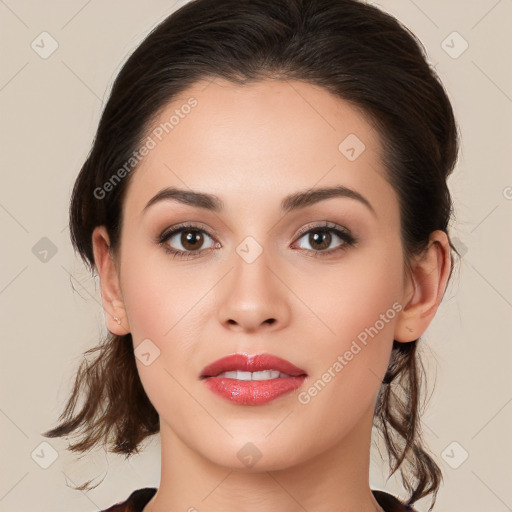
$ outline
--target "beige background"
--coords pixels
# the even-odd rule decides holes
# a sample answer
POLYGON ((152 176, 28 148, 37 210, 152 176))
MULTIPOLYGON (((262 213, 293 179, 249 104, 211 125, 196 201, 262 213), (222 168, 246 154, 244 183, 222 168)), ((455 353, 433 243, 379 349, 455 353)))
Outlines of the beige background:
MULTIPOLYGON (((39 434, 53 425, 68 395, 81 354, 96 343, 105 328, 98 287, 71 248, 67 226, 67 210, 72 184, 89 150, 102 108, 119 67, 151 28, 182 3, 160 0, 78 0, 58 1, 0 0, 2 66, 0 71, 1 151, 0 225, 2 230, 0 293, 2 349, 0 410, 1 446, 0 510, 74 512, 99 510, 125 499, 135 488, 160 485, 159 437, 152 438, 145 452, 125 462, 122 457, 97 453, 75 462, 63 440, 48 440, 39 434), (45 37, 44 49, 51 49, 49 36, 38 36, 46 30, 58 44, 56 51, 44 60, 31 46, 45 37), (65 485, 106 477, 102 485, 90 492, 75 491, 65 485), (45 263, 37 251, 49 246, 48 237, 57 253, 48 252, 45 263), (40 443, 48 441, 58 457, 52 463, 51 448, 40 443)), ((451 233, 464 256, 435 320, 424 337, 430 349, 425 353, 435 390, 423 422, 426 439, 444 471, 445 483, 439 494, 436 511, 512 511, 512 445, 510 438, 512 419, 511 353, 512 313, 511 233, 512 187, 510 148, 512 118, 511 0, 383 0, 376 4, 395 15, 421 39, 452 100, 463 138, 460 159, 450 183, 457 215, 451 233), (455 59, 466 40, 469 47, 455 59), (448 37, 455 30, 461 35, 448 37)), ((397 480, 387 481, 375 451, 371 474, 371 486, 399 492, 397 480)), ((428 499, 416 503, 419 511, 427 510, 428 499)))

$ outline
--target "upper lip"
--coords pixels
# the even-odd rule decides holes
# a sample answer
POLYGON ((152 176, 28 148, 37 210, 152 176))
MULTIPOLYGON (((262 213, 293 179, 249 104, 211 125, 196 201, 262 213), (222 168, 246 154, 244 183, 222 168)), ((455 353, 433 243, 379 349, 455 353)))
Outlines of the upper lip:
POLYGON ((268 370, 276 370, 282 373, 292 376, 296 376, 307 375, 303 369, 299 368, 288 361, 270 354, 249 355, 240 353, 236 353, 219 359, 204 367, 200 374, 200 378, 216 376, 226 371, 233 371, 238 370, 252 372, 268 370))

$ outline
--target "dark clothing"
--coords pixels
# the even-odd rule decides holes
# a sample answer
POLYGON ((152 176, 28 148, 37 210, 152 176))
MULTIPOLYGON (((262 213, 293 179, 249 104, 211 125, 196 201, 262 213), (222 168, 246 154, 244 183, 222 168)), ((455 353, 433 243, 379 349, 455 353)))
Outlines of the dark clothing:
MULTIPOLYGON (((101 512, 142 512, 144 507, 148 504, 151 499, 156 493, 157 489, 155 488, 143 488, 133 492, 126 501, 116 504, 101 512)), ((374 497, 382 508, 387 512, 415 512, 414 509, 400 502, 398 499, 391 495, 382 491, 376 490, 372 490, 374 497)))

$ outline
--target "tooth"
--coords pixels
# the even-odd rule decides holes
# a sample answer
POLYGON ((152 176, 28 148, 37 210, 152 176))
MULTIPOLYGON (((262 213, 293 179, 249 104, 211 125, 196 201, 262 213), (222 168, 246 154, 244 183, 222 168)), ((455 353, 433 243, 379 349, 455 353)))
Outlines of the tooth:
POLYGON ((263 371, 257 371, 252 373, 252 380, 265 380, 278 378, 280 376, 280 372, 279 371, 271 370, 267 370, 263 371))
POLYGON ((222 377, 235 379, 245 381, 255 380, 260 381, 278 378, 289 378, 290 376, 286 374, 280 372, 276 370, 268 370, 252 372, 242 371, 237 370, 233 371, 228 371, 220 373, 217 377, 222 377))

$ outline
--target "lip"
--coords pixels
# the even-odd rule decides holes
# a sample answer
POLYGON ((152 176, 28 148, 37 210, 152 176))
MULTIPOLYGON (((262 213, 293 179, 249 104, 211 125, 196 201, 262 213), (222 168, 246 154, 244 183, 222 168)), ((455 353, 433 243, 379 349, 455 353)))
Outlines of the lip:
POLYGON ((293 391, 302 385, 307 376, 307 372, 288 361, 269 354, 262 354, 251 356, 244 354, 234 354, 219 359, 208 365, 201 371, 200 378, 205 384, 207 388, 215 394, 235 404, 244 405, 262 405, 293 391), (252 372, 267 370, 276 370, 289 376, 260 381, 256 380, 246 381, 225 377, 217 377, 220 373, 237 370, 252 372))

